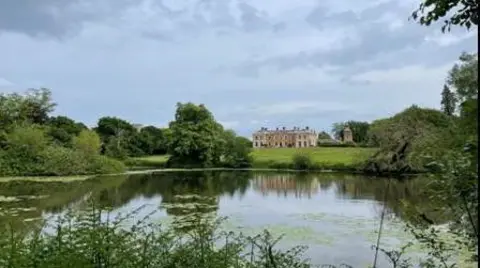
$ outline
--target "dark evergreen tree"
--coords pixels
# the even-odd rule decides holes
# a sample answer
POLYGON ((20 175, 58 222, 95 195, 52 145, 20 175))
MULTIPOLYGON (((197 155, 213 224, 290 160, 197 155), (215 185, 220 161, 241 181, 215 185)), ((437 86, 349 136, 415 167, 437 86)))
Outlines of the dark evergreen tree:
POLYGON ((441 106, 442 111, 446 114, 450 116, 454 114, 456 105, 456 99, 454 94, 447 85, 444 85, 441 95, 442 95, 441 106))

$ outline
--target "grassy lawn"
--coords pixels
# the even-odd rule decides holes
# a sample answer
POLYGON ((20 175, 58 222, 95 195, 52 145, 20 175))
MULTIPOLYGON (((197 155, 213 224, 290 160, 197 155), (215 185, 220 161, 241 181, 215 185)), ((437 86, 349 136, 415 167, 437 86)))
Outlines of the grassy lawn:
POLYGON ((153 155, 155 156, 150 156, 140 157, 130 158, 130 159, 126 161, 127 166, 133 167, 135 169, 157 168, 164 168, 169 156, 167 155, 153 155))
MULTIPOLYGON (((376 148, 334 147, 316 147, 312 148, 282 148, 260 149, 255 149, 252 153, 254 160, 253 166, 257 168, 286 168, 292 161, 292 157, 297 153, 304 153, 309 154, 312 158, 314 163, 318 164, 322 168, 330 169, 352 168, 364 160, 375 152, 376 148)), ((168 155, 159 155, 155 156, 150 156, 134 158, 130 159, 127 163, 129 166, 137 168, 163 168, 168 159, 168 155)))
POLYGON ((364 160, 371 155, 372 155, 375 150, 374 148, 336 147, 315 147, 311 148, 279 148, 257 149, 253 151, 254 163, 262 163, 271 161, 279 163, 291 163, 293 156, 297 153, 305 153, 311 156, 313 161, 316 163, 333 164, 338 164, 351 165, 364 160))

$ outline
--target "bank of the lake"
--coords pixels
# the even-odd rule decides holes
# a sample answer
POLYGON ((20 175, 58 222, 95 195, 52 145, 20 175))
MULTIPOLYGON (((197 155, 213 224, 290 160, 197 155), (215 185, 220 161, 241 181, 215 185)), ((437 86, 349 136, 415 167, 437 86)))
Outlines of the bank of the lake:
MULTIPOLYGON (((251 168, 286 169, 293 169, 293 157, 297 154, 304 154, 310 156, 314 166, 314 169, 319 170, 346 171, 352 172, 358 170, 362 163, 375 153, 376 148, 346 147, 314 147, 310 148, 275 148, 255 149, 252 153, 253 162, 251 168)), ((168 155, 151 156, 131 158, 125 162, 130 169, 141 169, 164 168, 168 160, 168 155)))

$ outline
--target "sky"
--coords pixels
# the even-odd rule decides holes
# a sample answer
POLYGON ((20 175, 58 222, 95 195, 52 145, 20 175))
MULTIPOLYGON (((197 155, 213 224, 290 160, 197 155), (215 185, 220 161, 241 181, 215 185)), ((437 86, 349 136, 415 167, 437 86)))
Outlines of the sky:
POLYGON ((420 0, 341 0, 69 0, 0 0, 0 92, 21 92, 29 88, 45 87, 51 89, 57 106, 55 113, 65 115, 93 127, 101 116, 116 116, 138 124, 165 126, 173 119, 177 102, 203 103, 225 127, 247 136, 261 127, 308 126, 317 130, 331 131, 332 123, 349 120, 369 121, 392 115, 413 104, 425 107, 439 108, 441 90, 448 72, 463 51, 472 52, 477 50, 477 33, 456 27, 448 34, 441 34, 440 25, 422 26, 408 19, 420 0))

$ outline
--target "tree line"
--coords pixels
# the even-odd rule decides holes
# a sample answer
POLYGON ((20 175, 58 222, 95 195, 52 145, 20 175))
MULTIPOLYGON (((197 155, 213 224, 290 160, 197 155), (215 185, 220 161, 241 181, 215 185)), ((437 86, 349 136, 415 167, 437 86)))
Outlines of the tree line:
POLYGON ((55 116, 51 115, 57 105, 53 101, 51 91, 45 88, 30 89, 23 93, 0 94, 0 176, 55 175, 70 175, 124 172, 125 168, 123 162, 131 157, 162 154, 170 154, 169 166, 182 167, 249 167, 251 163, 250 149, 252 144, 248 139, 238 136, 231 130, 226 130, 214 118, 210 111, 203 105, 196 105, 192 103, 178 103, 175 118, 166 129, 149 126, 138 129, 131 122, 115 117, 101 117, 94 128, 90 129, 84 124, 65 116, 55 116))

